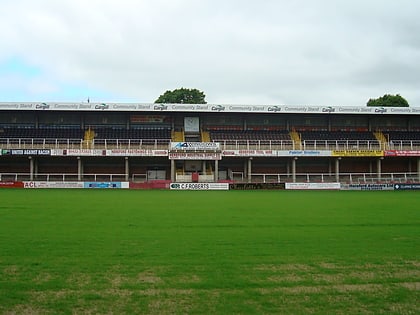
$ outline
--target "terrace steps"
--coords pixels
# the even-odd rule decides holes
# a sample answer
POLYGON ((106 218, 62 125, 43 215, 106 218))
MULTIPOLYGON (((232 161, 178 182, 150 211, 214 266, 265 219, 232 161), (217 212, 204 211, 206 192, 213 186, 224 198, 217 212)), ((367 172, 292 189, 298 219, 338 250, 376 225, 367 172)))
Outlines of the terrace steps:
POLYGON ((172 136, 172 141, 177 142, 181 142, 185 141, 185 136, 183 131, 173 131, 172 136))
POLYGON ((93 141, 95 137, 95 132, 90 128, 86 130, 84 134, 83 145, 84 148, 88 149, 92 148, 93 144, 93 141))
POLYGON ((382 133, 383 132, 379 130, 375 132, 374 133, 374 134, 376 138, 380 144, 381 148, 384 149, 388 149, 389 147, 389 145, 386 136, 382 133))
POLYGON ((293 130, 289 132, 290 138, 292 139, 294 147, 294 149, 302 149, 302 143, 300 134, 295 130, 293 130))

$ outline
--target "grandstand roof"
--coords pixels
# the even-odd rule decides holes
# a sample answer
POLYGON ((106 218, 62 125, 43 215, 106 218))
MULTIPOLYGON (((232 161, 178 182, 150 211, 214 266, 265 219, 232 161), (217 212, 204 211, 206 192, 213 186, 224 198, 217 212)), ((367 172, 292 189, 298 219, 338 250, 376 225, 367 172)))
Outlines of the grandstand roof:
POLYGON ((356 106, 329 106, 307 105, 243 105, 237 104, 233 105, 221 104, 166 104, 144 103, 91 103, 83 102, 79 103, 61 102, 2 102, 0 105, 0 110, 14 110, 25 111, 29 110, 48 111, 94 111, 119 112, 124 111, 147 112, 202 112, 235 113, 302 113, 325 114, 375 114, 379 115, 400 114, 420 115, 420 107, 378 107, 356 106))

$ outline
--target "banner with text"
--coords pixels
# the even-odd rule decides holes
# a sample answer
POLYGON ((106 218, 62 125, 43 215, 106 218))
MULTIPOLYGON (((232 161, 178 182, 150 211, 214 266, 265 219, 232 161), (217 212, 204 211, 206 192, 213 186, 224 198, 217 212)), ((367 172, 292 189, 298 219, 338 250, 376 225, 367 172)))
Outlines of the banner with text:
POLYGON ((228 157, 273 157, 277 156, 277 151, 275 150, 224 150, 223 152, 222 150, 222 155, 228 157))
POLYGON ((23 182, 9 181, 3 181, 5 182, 0 181, 0 188, 22 188, 24 187, 24 183, 23 182))
POLYGON ((395 190, 420 190, 420 183, 414 183, 412 184, 394 184, 395 190))
POLYGON ((168 150, 164 150, 140 149, 113 149, 109 150, 106 150, 106 156, 149 156, 153 157, 162 156, 168 156, 168 150))
POLYGON ((369 191, 373 191, 390 190, 394 190, 394 184, 343 184, 341 188, 343 190, 350 190, 369 191))
POLYGON ((332 151, 330 150, 279 150, 276 155, 285 157, 289 156, 294 157, 302 157, 309 156, 307 157, 326 156, 332 156, 332 151))
POLYGON ((420 150, 386 150, 385 152, 385 156, 389 156, 389 157, 393 156, 400 157, 419 157, 420 155, 420 150))
POLYGON ((296 190, 339 190, 341 186, 340 187, 340 183, 285 183, 285 189, 296 190))
POLYGON ((382 150, 333 150, 332 152, 332 156, 341 157, 380 157, 384 156, 384 151, 382 150))
POLYGON ((1 151, 1 155, 9 155, 38 156, 47 156, 51 155, 51 150, 49 149, 4 149, 2 150, 1 151))
POLYGON ((105 156, 106 154, 106 150, 96 149, 67 149, 62 152, 64 156, 105 156))
POLYGON ((119 189, 123 188, 124 189, 128 189, 129 187, 129 182, 84 182, 83 188, 90 188, 109 189, 119 189))
MULTIPOLYGON (((306 105, 271 105, 257 104, 253 105, 241 104, 232 105, 224 104, 169 104, 141 103, 102 103, 80 102, 76 103, 60 102, 0 102, 0 110, 61 111, 95 111, 100 112, 115 111, 148 112, 152 111, 160 115, 166 112, 203 112, 226 113, 244 112, 245 113, 267 113, 271 114, 282 113, 301 113, 322 114, 326 115, 335 114, 386 115, 401 114, 408 115, 412 114, 417 116, 420 112, 420 107, 378 107, 356 106, 346 106, 334 105, 328 106, 306 105)), ((141 120, 145 118, 139 117, 133 117, 134 121, 141 120)))
POLYGON ((170 189, 173 190, 229 190, 229 183, 171 183, 170 185, 170 189))
POLYGON ((24 188, 40 188, 38 189, 47 188, 45 189, 54 188, 61 188, 65 189, 70 188, 84 188, 83 182, 64 182, 44 181, 24 181, 23 184, 24 184, 24 188))
POLYGON ((220 143, 212 142, 171 142, 170 145, 170 149, 173 150, 198 151, 221 150, 220 149, 220 143))
POLYGON ((169 159, 174 160, 221 160, 221 153, 208 153, 202 152, 204 153, 194 152, 187 152, 183 153, 175 152, 177 153, 170 152, 169 155, 169 159))

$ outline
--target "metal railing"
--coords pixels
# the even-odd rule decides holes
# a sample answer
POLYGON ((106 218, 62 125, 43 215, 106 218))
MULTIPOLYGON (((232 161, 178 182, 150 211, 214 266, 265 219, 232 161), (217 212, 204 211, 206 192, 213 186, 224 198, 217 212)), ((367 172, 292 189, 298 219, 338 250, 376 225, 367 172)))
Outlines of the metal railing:
POLYGON ((350 150, 355 149, 374 150, 378 150, 385 149, 381 145, 377 140, 303 140, 301 149, 304 150, 350 150))
POLYGON ((169 139, 95 139, 91 141, 87 141, 80 139, 48 139, 26 138, 0 138, 0 147, 3 149, 168 149, 170 141, 169 139))
MULTIPOLYGON (((358 183, 356 184, 365 183, 420 183, 420 173, 412 172, 404 172, 402 173, 342 173, 338 174, 332 173, 297 173, 294 175, 290 173, 275 174, 263 173, 251 173, 251 182, 271 183, 294 182, 338 182, 351 184, 358 183)), ((232 180, 239 181, 248 181, 248 178, 244 177, 239 171, 233 174, 232 180)))
POLYGON ((64 173, 40 173, 36 174, 26 173, 0 173, 0 181, 54 181, 58 182, 63 181, 90 181, 99 182, 103 181, 107 182, 118 181, 126 181, 127 175, 125 174, 86 174, 64 173))
MULTIPOLYGON (((296 144, 291 140, 222 140, 220 141, 212 141, 220 143, 221 150, 352 150, 356 149, 363 150, 381 150, 385 149, 396 150, 420 150, 420 140, 393 140, 383 145, 378 140, 303 140, 300 144, 296 144)), ((48 138, 44 139, 32 138, 0 138, 0 148, 5 149, 168 149, 171 140, 167 139, 95 139, 91 142, 80 139, 56 139, 48 138)))
POLYGON ((420 150, 420 140, 393 140, 388 143, 390 151, 391 150, 420 150))
POLYGON ((291 150, 296 149, 292 140, 223 140, 213 141, 219 143, 222 150, 291 150))

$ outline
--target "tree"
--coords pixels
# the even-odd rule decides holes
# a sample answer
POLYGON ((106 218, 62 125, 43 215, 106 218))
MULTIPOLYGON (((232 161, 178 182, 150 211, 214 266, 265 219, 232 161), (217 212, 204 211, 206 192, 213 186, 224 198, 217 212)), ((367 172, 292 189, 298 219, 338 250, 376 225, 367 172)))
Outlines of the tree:
POLYGON ((376 99, 371 99, 367 102, 367 106, 384 107, 409 107, 408 101, 398 94, 394 95, 386 94, 385 95, 376 99))
POLYGON ((160 95, 158 99, 154 103, 171 103, 178 104, 182 103, 187 104, 206 104, 205 98, 205 94, 197 89, 193 89, 179 88, 181 89, 176 89, 172 91, 167 90, 164 94, 160 95))

